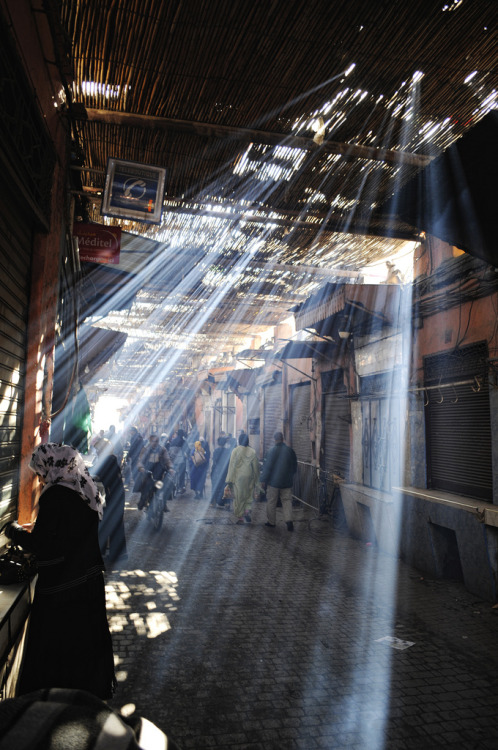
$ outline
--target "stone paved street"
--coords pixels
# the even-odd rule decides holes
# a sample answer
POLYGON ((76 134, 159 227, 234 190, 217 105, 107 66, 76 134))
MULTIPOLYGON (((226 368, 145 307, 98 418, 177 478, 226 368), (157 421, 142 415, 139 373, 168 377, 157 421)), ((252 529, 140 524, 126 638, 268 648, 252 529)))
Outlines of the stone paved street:
POLYGON ((252 525, 236 526, 231 512, 211 508, 189 494, 170 502, 162 531, 154 533, 129 496, 126 513, 129 559, 125 568, 107 573, 108 609, 113 635, 120 688, 111 704, 118 709, 131 706, 167 732, 185 750, 206 748, 259 750, 332 748, 401 750, 405 748, 498 748, 498 609, 470 594, 460 583, 426 579, 421 573, 361 542, 345 536, 308 508, 295 508, 295 532, 289 533, 279 514, 276 529, 265 528, 265 503, 255 503, 252 525))

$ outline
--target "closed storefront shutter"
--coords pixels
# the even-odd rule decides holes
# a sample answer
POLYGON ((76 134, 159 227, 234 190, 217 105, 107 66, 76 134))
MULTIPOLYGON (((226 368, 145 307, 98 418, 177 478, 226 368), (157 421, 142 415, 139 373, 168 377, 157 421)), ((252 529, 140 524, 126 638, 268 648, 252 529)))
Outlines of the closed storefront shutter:
POLYGON ((399 437, 399 400, 386 397, 384 398, 372 398, 362 401, 361 405, 363 432, 362 437, 363 459, 363 481, 366 486, 389 492, 393 484, 399 484, 399 462, 398 455, 401 444, 399 437))
POLYGON ((21 449, 22 418, 24 398, 28 303, 30 277, 32 237, 28 220, 9 202, 9 196, 0 194, 0 272, 2 280, 0 287, 0 387, 2 396, 0 410, 1 427, 0 432, 0 517, 3 521, 16 516, 16 505, 19 488, 18 466, 21 449))
MULTIPOLYGON (((21 456, 22 424, 25 390, 25 375, 27 351, 27 326, 33 238, 34 229, 45 231, 49 228, 53 173, 56 158, 53 143, 47 131, 45 119, 41 116, 38 101, 17 51, 17 44, 12 34, 12 26, 0 10, 0 65, 2 72, 2 83, 0 88, 0 170, 2 177, 0 184, 0 386, 1 392, 0 417, 0 516, 3 522, 17 516, 16 507, 19 490, 19 462, 28 458, 21 456)), ((54 263, 59 264, 58 247, 54 252, 54 263)))
POLYGON ((295 452, 298 460, 303 462, 310 463, 311 459, 310 422, 310 408, 311 386, 310 382, 306 382, 291 386, 290 397, 291 445, 295 452))
POLYGON ((360 386, 361 398, 363 477, 363 484, 389 493, 393 486, 398 486, 401 481, 403 461, 404 434, 406 395, 399 384, 402 380, 401 371, 393 371, 386 373, 379 373, 361 378, 360 386))
POLYGON ((260 456, 260 402, 258 397, 252 393, 247 396, 247 431, 249 435, 250 446, 255 450, 258 457, 260 456))
POLYGON ((237 437, 236 432, 236 397, 234 393, 227 392, 227 427, 226 432, 233 435, 235 437, 237 437))
POLYGON ((345 478, 349 476, 350 447, 350 425, 351 421, 350 404, 347 394, 347 390, 343 382, 343 370, 338 370, 326 373, 322 376, 322 455, 321 467, 331 474, 335 473, 345 478))
POLYGON ((263 456, 266 456, 269 450, 274 444, 273 436, 276 431, 282 431, 282 387, 279 382, 278 384, 268 385, 263 388, 264 394, 264 417, 263 456))
POLYGON ((451 353, 427 357, 424 364, 426 386, 437 386, 427 390, 426 413, 428 468, 429 483, 432 488, 439 489, 485 500, 492 501, 492 470, 490 409, 487 370, 487 345, 477 344, 451 353))

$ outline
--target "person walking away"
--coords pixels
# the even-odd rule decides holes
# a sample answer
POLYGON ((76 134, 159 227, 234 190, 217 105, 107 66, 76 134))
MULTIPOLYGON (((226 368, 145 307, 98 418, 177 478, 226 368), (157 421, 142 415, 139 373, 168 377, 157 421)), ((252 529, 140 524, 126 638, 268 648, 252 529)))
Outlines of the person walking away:
POLYGON ((190 484, 191 488, 195 493, 195 499, 201 498, 207 473, 208 465, 208 455, 200 440, 196 440, 190 458, 190 484))
POLYGON ((261 483, 263 488, 267 493, 267 521, 265 525, 269 527, 276 527, 276 509, 278 500, 281 500, 284 519, 289 531, 293 531, 292 496, 292 489, 294 476, 297 470, 297 458, 294 450, 284 443, 282 432, 275 432, 274 437, 275 444, 268 453, 264 463, 261 475, 261 483))
POLYGON ((144 441, 137 428, 133 426, 130 429, 130 437, 128 445, 127 460, 129 462, 131 469, 132 482, 136 482, 138 474, 138 464, 140 455, 144 445, 144 441))
POLYGON ((228 433, 227 438, 227 442, 232 452, 238 445, 238 440, 230 433, 228 433))
POLYGON ((205 454, 206 461, 203 467, 204 471, 200 478, 200 496, 204 498, 205 485, 208 473, 211 456, 210 448, 208 443, 205 438, 201 438, 200 441, 205 454))
POLYGON ((123 458, 123 445, 120 436, 116 431, 116 427, 113 425, 111 425, 105 438, 111 443, 112 453, 116 458, 119 466, 121 467, 123 458))
POLYGON ((231 453, 226 480, 227 485, 233 498, 233 506, 234 514, 237 519, 236 524, 241 525, 251 522, 250 510, 252 505, 255 488, 259 483, 259 463, 254 449, 249 446, 249 437, 244 434, 239 436, 239 444, 231 453))
POLYGON ((39 570, 31 612, 24 660, 18 687, 18 694, 25 694, 39 689, 62 688, 85 690, 105 700, 111 698, 116 686, 111 637, 107 620, 103 571, 104 567, 98 540, 98 523, 103 514, 103 500, 78 451, 70 446, 47 443, 38 446, 33 453, 29 466, 43 484, 36 521, 31 532, 14 522, 6 526, 5 533, 11 541, 37 556, 39 570))
POLYGON ((217 441, 217 447, 213 453, 211 473, 211 496, 210 505, 214 507, 217 505, 224 506, 224 500, 222 497, 226 481, 226 477, 231 453, 226 447, 226 439, 220 436, 217 441))
POLYGON ((169 453, 175 471, 177 476, 178 489, 178 493, 181 494, 185 492, 186 478, 186 470, 187 466, 186 457, 186 442, 185 433, 182 429, 178 429, 174 434, 170 442, 169 453))
POLYGON ((94 443, 97 454, 97 461, 93 464, 91 472, 95 480, 103 485, 105 493, 105 505, 102 519, 98 531, 100 550, 103 557, 108 553, 108 560, 111 565, 118 564, 128 559, 124 523, 125 491, 120 467, 116 456, 112 451, 112 446, 109 440, 103 439, 94 443))
MULTIPOLYGON (((173 466, 167 450, 159 444, 159 437, 155 434, 151 434, 147 445, 142 449, 138 461, 138 473, 151 472, 154 481, 162 480, 166 473, 171 474, 173 471, 173 466)), ((141 492, 141 496, 137 506, 141 510, 144 508, 146 500, 145 489, 146 484, 137 479, 138 488, 133 490, 141 492)), ((166 502, 165 504, 165 510, 167 510, 166 502)))

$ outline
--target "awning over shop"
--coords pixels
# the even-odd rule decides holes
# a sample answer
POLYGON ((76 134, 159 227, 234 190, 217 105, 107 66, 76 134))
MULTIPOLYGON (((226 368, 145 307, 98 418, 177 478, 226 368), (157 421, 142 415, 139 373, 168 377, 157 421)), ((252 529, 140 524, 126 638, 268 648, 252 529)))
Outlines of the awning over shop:
POLYGON ((345 306, 345 285, 326 284, 323 288, 306 300, 295 315, 296 329, 301 330, 309 327, 313 327, 316 322, 321 321, 343 310, 345 306))
POLYGON ((223 379, 215 384, 215 390, 223 391, 227 391, 228 389, 228 383, 227 379, 223 379))
POLYGON ((271 371, 266 368, 261 368, 259 373, 256 379, 255 387, 262 387, 277 384, 282 382, 282 368, 278 366, 278 369, 271 370, 271 371))
POLYGON ((250 361, 266 361, 270 359, 274 356, 274 352, 272 350, 256 349, 247 349, 239 352, 236 356, 239 361, 247 360, 250 361))
POLYGON ((407 183, 393 198, 390 209, 404 221, 498 267, 498 248, 496 240, 496 200, 498 185, 498 112, 492 111, 476 125, 407 183))
POLYGON ((212 389, 214 388, 214 384, 205 379, 205 380, 200 381, 197 386, 197 391, 200 393, 205 393, 210 394, 212 389))
POLYGON ((108 362, 112 355, 120 349, 124 344, 127 338, 127 334, 115 331, 89 326, 85 326, 80 330, 79 345, 79 369, 80 381, 85 384, 91 381, 99 369, 108 362))
POLYGON ((292 359, 302 359, 320 357, 329 357, 337 351, 337 345, 331 341, 290 341, 279 354, 278 358, 283 360, 292 359))
POLYGON ((84 320, 93 315, 104 316, 112 310, 122 310, 130 308, 137 293, 143 283, 136 275, 103 264, 91 263, 81 263, 82 277, 79 283, 80 299, 80 319, 84 320))
POLYGON ((327 284, 301 305, 295 316, 297 330, 312 328, 322 335, 331 335, 336 341, 340 330, 349 331, 355 329, 363 333, 374 327, 392 324, 397 318, 401 292, 400 286, 389 284, 378 285, 366 284, 359 285, 343 284, 327 284))
POLYGON ((251 393, 255 386, 256 380, 263 368, 254 368, 252 369, 249 368, 245 369, 237 369, 227 374, 227 380, 229 387, 240 395, 251 393))

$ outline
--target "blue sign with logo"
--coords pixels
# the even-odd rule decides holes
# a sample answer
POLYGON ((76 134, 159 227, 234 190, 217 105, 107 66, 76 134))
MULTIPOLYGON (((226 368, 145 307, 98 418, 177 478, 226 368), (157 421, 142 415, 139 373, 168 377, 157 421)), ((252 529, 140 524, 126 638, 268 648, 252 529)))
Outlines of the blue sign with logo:
POLYGON ((101 210, 102 215, 112 216, 150 223, 160 223, 164 197, 166 170, 163 168, 110 158, 108 161, 105 190, 101 210))

